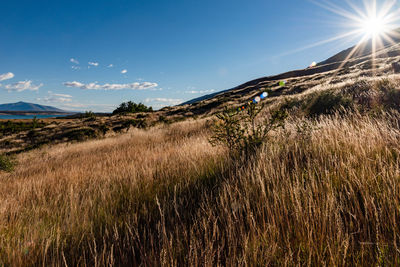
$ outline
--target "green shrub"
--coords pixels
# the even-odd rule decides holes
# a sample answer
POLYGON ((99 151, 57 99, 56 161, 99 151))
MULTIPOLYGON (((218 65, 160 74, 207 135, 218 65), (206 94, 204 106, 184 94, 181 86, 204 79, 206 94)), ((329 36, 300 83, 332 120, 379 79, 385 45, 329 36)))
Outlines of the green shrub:
POLYGON ((142 129, 144 129, 148 127, 146 120, 142 119, 134 119, 130 120, 127 120, 125 121, 121 124, 113 128, 113 131, 118 132, 122 132, 122 130, 124 130, 128 131, 130 128, 131 127, 142 129))
POLYGON ((285 98, 283 103, 279 106, 279 109, 282 110, 291 111, 293 109, 297 108, 301 106, 301 102, 298 99, 294 98, 285 98))
POLYGON ((86 121, 95 121, 96 119, 96 114, 94 112, 90 111, 85 111, 85 113, 80 115, 81 120, 82 119, 86 119, 86 121))
POLYGON ((14 163, 9 157, 4 155, 0 155, 0 171, 2 171, 11 172, 14 168, 14 163))
POLYGON ((383 105, 387 108, 399 109, 400 107, 400 91, 398 88, 397 84, 396 84, 392 81, 388 79, 381 79, 374 84, 375 88, 383 94, 381 100, 383 105))
POLYGON ((305 111, 307 116, 313 117, 325 114, 326 115, 333 114, 341 108, 348 109, 352 107, 352 100, 347 96, 342 95, 331 91, 324 91, 320 93, 315 93, 308 97, 305 102, 303 107, 305 111))
POLYGON ((113 111, 113 115, 124 113, 134 113, 147 112, 151 112, 153 111, 152 107, 148 107, 141 103, 137 104, 131 101, 127 101, 129 102, 125 102, 121 103, 119 107, 113 111))
POLYGON ((100 126, 99 124, 99 129, 104 136, 110 129, 107 125, 103 124, 101 124, 100 126))
POLYGON ((37 128, 45 127, 46 123, 39 121, 35 118, 30 122, 16 122, 9 120, 4 122, 0 122, 0 135, 3 136, 18 133, 24 131, 28 131, 37 128))
POLYGON ((262 145, 268 141, 268 136, 269 132, 279 127, 283 127, 287 114, 286 110, 277 110, 271 113, 270 116, 263 119, 257 119, 264 106, 260 105, 250 104, 245 112, 238 112, 234 110, 225 109, 223 112, 217 115, 217 120, 212 128, 214 134, 209 141, 212 145, 222 145, 228 148, 231 157, 244 156, 247 158, 255 154, 262 145))
POLYGON ((159 122, 162 123, 166 123, 167 124, 171 122, 165 117, 166 116, 160 115, 158 119, 159 122))
POLYGON ((66 132, 60 137, 65 138, 66 138, 71 141, 83 141, 89 139, 96 138, 97 136, 97 134, 95 130, 91 128, 82 128, 78 129, 74 129, 66 132))

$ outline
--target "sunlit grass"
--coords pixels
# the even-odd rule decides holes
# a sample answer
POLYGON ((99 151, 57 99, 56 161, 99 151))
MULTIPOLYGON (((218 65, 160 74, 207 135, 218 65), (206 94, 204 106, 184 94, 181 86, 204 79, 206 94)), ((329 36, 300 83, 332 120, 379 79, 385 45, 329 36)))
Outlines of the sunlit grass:
MULTIPOLYGON (((183 122, 144 130, 137 130, 115 137, 81 143, 52 146, 22 154, 17 157, 19 163, 13 173, 0 173, 0 264, 21 266, 38 265, 98 266, 111 265, 202 265, 206 266, 227 265, 247 265, 251 266, 286 265, 334 266, 367 265, 400 265, 400 142, 400 115, 392 109, 396 103, 384 97, 398 94, 397 80, 374 80, 346 84, 336 90, 347 95, 354 94, 358 104, 375 108, 395 103, 378 112, 347 111, 332 109, 329 116, 315 117, 293 116, 287 121, 285 128, 271 133, 268 143, 253 160, 239 164, 231 162, 224 148, 210 146, 208 139, 211 135, 209 122, 204 120, 183 122)), ((305 94, 300 100, 308 99, 305 94)))

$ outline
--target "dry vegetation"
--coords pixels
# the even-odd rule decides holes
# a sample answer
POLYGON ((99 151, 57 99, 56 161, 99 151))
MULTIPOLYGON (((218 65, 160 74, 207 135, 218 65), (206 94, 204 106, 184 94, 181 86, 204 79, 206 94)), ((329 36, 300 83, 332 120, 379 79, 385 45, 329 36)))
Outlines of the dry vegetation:
POLYGON ((288 82, 288 88, 272 88, 269 110, 287 110, 290 115, 284 127, 270 132, 266 142, 253 157, 244 160, 229 157, 226 148, 210 146, 211 121, 204 119, 159 125, 146 129, 132 129, 128 132, 79 143, 67 143, 51 145, 16 155, 14 160, 19 162, 11 172, 0 172, 0 266, 76 266, 140 265, 145 266, 243 266, 346 266, 363 265, 400 266, 400 148, 400 93, 398 76, 386 78, 343 76, 333 85, 328 86, 315 75, 288 82))
POLYGON ((14 172, 1 174, 0 184, 0 263, 7 265, 80 265, 93 266, 116 265, 205 265, 291 265, 400 265, 400 191, 400 115, 395 111, 362 115, 356 111, 311 119, 291 117, 284 128, 272 134, 268 142, 252 160, 240 163, 231 161, 226 155, 226 150, 209 145, 209 122, 204 120, 190 121, 144 130, 135 130, 117 137, 68 145, 59 145, 18 155, 19 164, 14 172))

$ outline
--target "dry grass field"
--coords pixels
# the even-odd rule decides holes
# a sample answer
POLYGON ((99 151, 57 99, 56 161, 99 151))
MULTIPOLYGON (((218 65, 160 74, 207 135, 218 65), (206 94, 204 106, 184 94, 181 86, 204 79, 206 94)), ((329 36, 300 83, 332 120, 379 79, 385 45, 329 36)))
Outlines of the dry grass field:
POLYGON ((224 148, 211 146, 208 141, 211 123, 205 120, 189 121, 142 130, 136 129, 119 136, 79 143, 50 146, 18 155, 17 159, 19 163, 14 171, 0 175, 0 264, 7 266, 76 266, 142 265, 147 266, 203 266, 228 265, 269 266, 324 265, 328 266, 377 265, 400 265, 400 123, 400 115, 395 111, 369 115, 354 111, 308 119, 290 116, 284 128, 272 133, 269 140, 252 160, 240 163, 230 160, 224 148))
POLYGON ((270 133, 267 141, 254 156, 245 160, 230 157, 226 148, 209 144, 209 139, 212 135, 212 117, 167 124, 161 124, 143 129, 131 128, 128 132, 110 135, 81 142, 50 144, 13 156, 17 164, 12 172, 0 172, 0 266, 357 266, 400 266, 400 151, 399 79, 395 75, 385 77, 342 77, 342 81, 328 86, 312 77, 306 77, 275 95, 273 90, 265 112, 274 109, 285 109, 290 114, 284 126, 270 133), (300 87, 305 89, 292 93, 300 87))

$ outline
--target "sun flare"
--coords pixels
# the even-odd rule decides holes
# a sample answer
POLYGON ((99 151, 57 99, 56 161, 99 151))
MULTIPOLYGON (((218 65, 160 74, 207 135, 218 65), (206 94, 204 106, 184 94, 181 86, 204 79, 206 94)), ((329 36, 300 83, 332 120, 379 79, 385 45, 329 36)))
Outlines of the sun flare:
POLYGON ((400 36, 400 3, 396 0, 364 0, 360 1, 352 0, 345 0, 348 5, 344 6, 339 5, 329 0, 310 0, 315 4, 339 16, 337 24, 343 26, 343 32, 333 37, 313 44, 304 48, 306 49, 332 42, 340 40, 349 40, 354 41, 358 40, 357 44, 353 47, 344 60, 342 60, 333 77, 338 73, 340 69, 344 67, 348 61, 352 60, 352 56, 363 55, 370 55, 372 60, 372 72, 374 75, 376 68, 376 63, 377 53, 381 51, 384 46, 399 44, 400 36))
POLYGON ((388 26, 385 22, 383 18, 377 17, 374 17, 367 19, 362 23, 361 28, 364 33, 369 37, 375 37, 383 35, 383 34, 389 30, 388 26))

